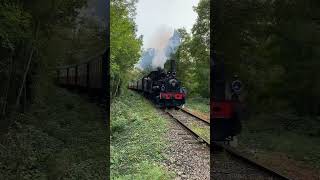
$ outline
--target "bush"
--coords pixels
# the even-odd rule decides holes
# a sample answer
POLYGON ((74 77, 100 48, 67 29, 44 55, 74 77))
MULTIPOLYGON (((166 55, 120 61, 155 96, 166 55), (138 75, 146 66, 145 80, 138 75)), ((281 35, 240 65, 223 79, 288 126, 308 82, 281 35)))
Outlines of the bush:
POLYGON ((163 136, 167 129, 165 120, 159 116, 154 107, 146 100, 141 96, 133 92, 123 92, 125 93, 113 101, 111 108, 111 128, 112 132, 111 137, 111 175, 112 179, 168 179, 169 173, 159 165, 163 157, 162 153, 166 145, 166 143, 163 136))
POLYGON ((54 87, 51 92, 50 96, 43 98, 39 96, 31 107, 32 111, 24 114, 18 114, 9 118, 14 123, 6 134, 1 136, 0 149, 0 179, 46 179, 50 178, 55 179, 104 179, 107 175, 107 143, 106 130, 103 125, 103 121, 100 115, 101 113, 96 105, 87 102, 80 97, 65 90, 54 87), (69 104, 73 104, 71 109, 69 104))

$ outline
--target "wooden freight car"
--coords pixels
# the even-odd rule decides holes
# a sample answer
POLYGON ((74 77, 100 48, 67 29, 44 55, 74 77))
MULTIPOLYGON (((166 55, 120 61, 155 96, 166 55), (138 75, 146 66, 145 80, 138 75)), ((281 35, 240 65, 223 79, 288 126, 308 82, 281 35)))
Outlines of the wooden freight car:
POLYGON ((86 63, 82 63, 84 64, 79 64, 77 70, 77 86, 80 88, 78 89, 83 89, 87 88, 88 74, 88 64, 86 63))
POLYGON ((107 57, 105 52, 103 55, 99 55, 91 58, 87 61, 82 63, 70 65, 68 66, 64 66, 57 68, 57 81, 58 85, 69 88, 87 92, 91 95, 106 96, 107 92, 108 75, 107 71, 108 71, 107 57))

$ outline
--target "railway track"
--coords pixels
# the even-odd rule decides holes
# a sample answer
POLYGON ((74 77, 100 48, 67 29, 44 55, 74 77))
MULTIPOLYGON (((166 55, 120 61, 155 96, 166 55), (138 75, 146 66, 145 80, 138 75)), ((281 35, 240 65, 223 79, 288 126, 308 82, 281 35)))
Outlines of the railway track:
MULTIPOLYGON (((193 135, 200 141, 204 143, 209 147, 210 145, 210 139, 205 138, 198 133, 195 132, 190 126, 191 123, 193 119, 187 118, 180 118, 182 117, 176 114, 177 111, 171 110, 165 110, 166 113, 173 119, 177 122, 185 129, 188 131, 193 135)), ((205 120, 205 126, 208 128, 210 128, 208 123, 205 120)), ((180 112, 185 112, 183 111, 182 111, 180 112)), ((198 118, 196 117, 195 117, 193 118, 198 118)))
MULTIPOLYGON (((219 142, 212 142, 214 149, 212 150, 213 154, 213 170, 212 177, 215 179, 290 179, 276 170, 270 167, 267 167, 226 144, 219 142)), ((198 127, 209 128, 209 134, 210 132, 210 121, 193 113, 190 109, 181 108, 178 110, 164 110, 168 115, 177 122, 185 129, 195 136, 198 140, 204 143, 209 147, 210 145, 210 138, 203 137, 200 133, 195 132, 193 128, 191 127, 192 123, 197 123, 198 127)))
POLYGON ((213 142, 214 144, 212 152, 213 156, 213 166, 217 168, 213 168, 213 175, 214 179, 273 179, 271 180, 278 179, 290 179, 273 168, 267 167, 251 158, 223 143, 213 142))
POLYGON ((200 120, 208 124, 210 124, 210 118, 204 115, 200 114, 194 114, 196 113, 191 110, 187 108, 179 108, 180 110, 200 120))
POLYGON ((210 180, 210 150, 208 142, 201 140, 199 136, 195 133, 193 131, 189 131, 187 126, 184 126, 184 122, 179 120, 179 119, 165 110, 161 110, 161 114, 169 120, 168 124, 167 139, 170 143, 165 152, 167 158, 164 162, 166 167, 172 172, 176 172, 177 177, 173 179, 188 180, 186 179, 203 180, 210 180))

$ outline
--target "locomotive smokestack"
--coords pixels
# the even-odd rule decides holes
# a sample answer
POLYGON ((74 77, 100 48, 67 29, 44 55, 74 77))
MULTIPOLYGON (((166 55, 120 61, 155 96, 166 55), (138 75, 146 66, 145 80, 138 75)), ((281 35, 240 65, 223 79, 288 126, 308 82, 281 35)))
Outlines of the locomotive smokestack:
POLYGON ((176 67, 175 60, 173 59, 171 60, 170 61, 171 67, 170 71, 171 69, 171 72, 176 72, 176 67))

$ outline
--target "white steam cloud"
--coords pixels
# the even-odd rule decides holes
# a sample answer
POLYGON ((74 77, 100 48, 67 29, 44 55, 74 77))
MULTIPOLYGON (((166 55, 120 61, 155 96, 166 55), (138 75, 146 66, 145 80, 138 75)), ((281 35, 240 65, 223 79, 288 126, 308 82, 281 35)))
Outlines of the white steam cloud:
POLYGON ((144 70, 152 70, 158 68, 158 67, 163 68, 165 63, 168 59, 172 53, 174 53, 181 42, 179 33, 173 29, 162 26, 154 33, 152 38, 151 39, 148 43, 148 47, 152 47, 144 51, 140 60, 136 66, 144 70))

